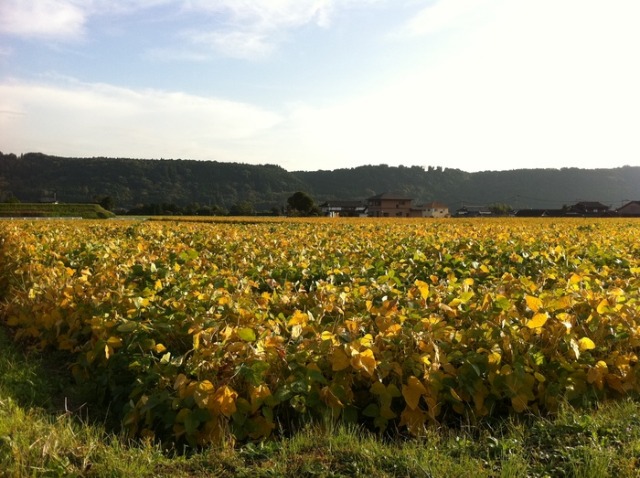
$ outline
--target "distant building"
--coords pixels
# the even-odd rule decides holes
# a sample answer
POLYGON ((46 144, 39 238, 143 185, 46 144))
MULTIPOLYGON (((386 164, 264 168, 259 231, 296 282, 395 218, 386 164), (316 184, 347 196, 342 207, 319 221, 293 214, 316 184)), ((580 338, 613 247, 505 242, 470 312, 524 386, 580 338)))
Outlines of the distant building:
POLYGON ((361 201, 332 200, 323 203, 319 206, 324 216, 331 217, 363 217, 367 215, 367 206, 361 201))
POLYGON ((561 217, 566 215, 565 211, 561 209, 521 209, 516 211, 514 215, 516 217, 561 217))
POLYGON ((617 214, 621 216, 632 217, 640 217, 640 201, 631 201, 616 210, 617 214))
POLYGON ((609 211, 609 207, 599 202, 582 201, 584 202, 579 202, 569 207, 567 210, 568 215, 595 216, 601 216, 608 215, 609 211))
POLYGON ((492 211, 488 208, 484 206, 464 206, 457 210, 454 217, 484 217, 493 215, 492 211))
POLYGON ((365 201, 331 200, 322 203, 319 207, 322 211, 324 216, 331 217, 449 217, 449 210, 447 206, 441 203, 435 202, 419 206, 412 206, 413 199, 396 193, 385 192, 369 198, 365 201))
POLYGON ((419 208, 423 211, 422 217, 433 217, 435 218, 450 217, 450 213, 448 207, 444 204, 437 202, 432 202, 423 205, 419 208))
MULTIPOLYGON (((580 202, 570 206, 565 206, 561 209, 520 209, 515 214, 516 217, 597 217, 602 217, 615 215, 615 212, 611 211, 609 207, 599 202, 580 202)), ((637 206, 640 208, 640 201, 637 206)), ((640 215, 640 209, 637 214, 640 215)))
POLYGON ((386 192, 367 199, 367 208, 369 217, 411 217, 411 208, 412 199, 398 194, 386 192))

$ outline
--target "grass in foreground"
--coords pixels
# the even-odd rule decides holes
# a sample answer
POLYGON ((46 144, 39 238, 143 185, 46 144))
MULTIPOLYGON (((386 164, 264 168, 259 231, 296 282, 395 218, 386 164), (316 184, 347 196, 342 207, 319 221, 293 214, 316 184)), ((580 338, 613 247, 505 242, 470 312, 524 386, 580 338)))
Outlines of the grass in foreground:
POLYGON ((154 443, 130 443, 123 437, 88 419, 94 415, 89 404, 78 405, 77 393, 61 372, 56 372, 39 357, 22 354, 0 328, 0 476, 66 476, 189 477, 193 476, 248 477, 310 476, 323 477, 357 476, 376 477, 523 477, 527 476, 622 477, 640 476, 636 467, 640 465, 640 403, 630 400, 600 404, 599 408, 583 411, 567 408, 555 419, 525 418, 511 419, 489 425, 430 430, 420 439, 385 441, 365 431, 336 425, 306 427, 290 438, 223 449, 207 449, 188 455, 168 454, 154 443))

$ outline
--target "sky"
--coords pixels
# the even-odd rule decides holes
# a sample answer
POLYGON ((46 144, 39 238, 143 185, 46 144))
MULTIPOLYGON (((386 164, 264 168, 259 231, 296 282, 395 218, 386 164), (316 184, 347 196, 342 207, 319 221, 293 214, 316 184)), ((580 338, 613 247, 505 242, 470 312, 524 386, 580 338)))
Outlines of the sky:
POLYGON ((472 171, 567 167, 596 168, 640 165, 640 0, 0 0, 0 152, 11 153, 41 152, 58 156, 187 159, 279 165, 288 170, 329 170, 367 165, 439 166, 472 171))

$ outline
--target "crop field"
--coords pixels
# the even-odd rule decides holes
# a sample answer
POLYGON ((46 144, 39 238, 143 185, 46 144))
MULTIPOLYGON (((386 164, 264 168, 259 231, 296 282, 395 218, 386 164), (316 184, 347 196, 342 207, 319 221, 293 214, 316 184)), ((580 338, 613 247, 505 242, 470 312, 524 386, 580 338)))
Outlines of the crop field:
POLYGON ((562 404, 635 395, 640 389, 640 222, 629 220, 562 219, 552 220, 283 220, 231 222, 0 222, 0 319, 27 348, 62 351, 76 380, 94 384, 130 435, 194 445, 256 440, 287 432, 309 420, 339 420, 387 433, 420 436, 435 423, 523 413, 551 414, 562 404))

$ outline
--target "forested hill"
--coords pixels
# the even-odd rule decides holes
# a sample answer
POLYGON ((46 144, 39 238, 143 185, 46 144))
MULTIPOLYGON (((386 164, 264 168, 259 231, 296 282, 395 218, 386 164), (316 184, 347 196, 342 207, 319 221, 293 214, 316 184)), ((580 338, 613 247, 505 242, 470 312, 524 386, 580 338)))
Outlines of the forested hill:
POLYGON ((170 203, 179 205, 196 204, 227 209, 240 202, 249 202, 259 211, 283 206, 290 195, 297 191, 304 191, 313 197, 317 203, 330 199, 361 200, 382 192, 392 191, 414 198, 416 203, 435 201, 446 203, 453 211, 462 205, 508 204, 515 208, 557 208, 580 201, 598 201, 615 208, 628 200, 640 200, 640 167, 589 170, 576 168, 497 171, 470 173, 455 169, 410 167, 366 166, 331 171, 289 172, 278 166, 186 160, 149 160, 101 158, 65 158, 30 152, 21 156, 0 153, 0 202, 15 198, 23 202, 37 201, 53 195, 61 202, 89 202, 109 195, 117 208, 130 208, 139 204, 170 203))
POLYGON ((257 165, 187 160, 143 160, 116 158, 68 158, 49 156, 38 153, 29 153, 20 157, 5 154, 0 157, 0 195, 13 196, 23 202, 37 200, 54 195, 60 202, 85 202, 109 195, 117 208, 130 208, 140 204, 165 203, 181 205, 194 204, 227 208, 239 202, 250 202, 258 209, 283 205, 292 191, 304 190, 308 187, 299 179, 279 166, 271 165, 257 165))
POLYGON ((454 169, 409 167, 392 167, 380 165, 330 171, 298 172, 293 173, 309 186, 309 191, 319 197, 349 198, 356 199, 367 197, 386 191, 394 191, 417 199, 418 204, 433 201, 446 203, 452 211, 464 205, 486 206, 493 204, 507 204, 516 209, 529 208, 558 208, 581 201, 597 201, 615 208, 630 200, 640 200, 640 167, 626 167, 609 169, 582 169, 574 168, 552 169, 524 169, 505 171, 490 171, 470 173, 454 169))

